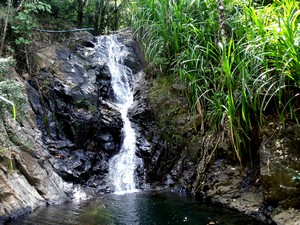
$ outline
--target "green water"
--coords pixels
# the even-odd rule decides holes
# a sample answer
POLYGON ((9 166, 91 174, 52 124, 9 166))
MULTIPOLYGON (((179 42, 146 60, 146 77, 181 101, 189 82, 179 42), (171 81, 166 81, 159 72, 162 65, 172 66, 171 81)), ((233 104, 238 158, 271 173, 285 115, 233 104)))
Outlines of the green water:
POLYGON ((263 224, 249 217, 237 213, 231 210, 225 209, 211 204, 207 204, 197 201, 194 197, 169 193, 145 192, 140 192, 131 194, 119 195, 109 194, 100 199, 95 199, 78 203, 69 203, 57 206, 52 206, 41 208, 30 214, 18 220, 14 221, 8 224, 21 225, 112 225, 163 225, 172 224, 195 225, 206 225, 213 221, 220 225, 258 225, 263 224))

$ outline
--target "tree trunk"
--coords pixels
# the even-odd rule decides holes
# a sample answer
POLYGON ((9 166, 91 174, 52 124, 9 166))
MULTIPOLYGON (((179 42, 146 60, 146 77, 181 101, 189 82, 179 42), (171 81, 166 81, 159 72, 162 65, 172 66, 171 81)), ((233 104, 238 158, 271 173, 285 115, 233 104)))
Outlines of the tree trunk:
POLYGON ((99 32, 99 34, 103 34, 105 31, 106 23, 105 19, 107 6, 108 4, 108 0, 105 2, 104 2, 101 10, 100 17, 99 32))
POLYGON ((115 19, 114 30, 117 30, 118 28, 118 11, 117 0, 115 0, 115 19))
POLYGON ((84 14, 84 8, 87 1, 88 0, 77 0, 78 7, 77 10, 77 21, 78 27, 82 27, 84 14))
POLYGON ((83 1, 81 0, 77 0, 78 5, 77 10, 77 23, 78 27, 81 27, 83 22, 83 1))
POLYGON ((100 29, 99 19, 105 15, 102 15, 102 11, 104 6, 104 0, 97 0, 95 3, 95 7, 94 24, 94 30, 96 35, 98 34, 102 34, 98 32, 102 29, 100 29))

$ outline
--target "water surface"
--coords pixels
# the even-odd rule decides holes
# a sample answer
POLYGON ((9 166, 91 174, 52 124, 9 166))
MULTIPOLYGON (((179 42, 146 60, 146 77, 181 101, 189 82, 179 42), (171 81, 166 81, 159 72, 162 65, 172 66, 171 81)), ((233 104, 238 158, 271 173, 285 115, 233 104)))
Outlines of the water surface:
POLYGON ((147 192, 140 192, 121 195, 109 194, 100 199, 95 199, 78 203, 69 203, 57 206, 50 206, 41 208, 19 220, 8 223, 12 225, 103 225, 163 225, 172 224, 195 225, 206 225, 214 222, 220 225, 261 225, 263 224, 252 218, 237 213, 231 210, 222 208, 215 205, 202 203, 190 196, 169 193, 147 192))

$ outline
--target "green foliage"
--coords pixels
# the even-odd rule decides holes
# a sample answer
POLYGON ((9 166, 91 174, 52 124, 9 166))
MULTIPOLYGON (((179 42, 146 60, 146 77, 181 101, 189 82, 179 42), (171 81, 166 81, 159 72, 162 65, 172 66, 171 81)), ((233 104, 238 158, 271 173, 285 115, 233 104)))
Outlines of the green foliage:
POLYGON ((76 19, 76 1, 72 1, 56 0, 48 0, 47 2, 51 7, 51 13, 54 17, 55 15, 55 19, 60 18, 62 18, 68 21, 71 21, 76 19))
POLYGON ((278 116, 283 124, 287 118, 296 122, 300 104, 299 98, 300 76, 300 53, 299 49, 300 33, 299 2, 295 0, 274 1, 274 3, 266 6, 260 6, 250 1, 225 1, 227 13, 226 23, 230 27, 231 35, 220 41, 218 35, 218 8, 215 1, 208 0, 204 1, 168 0, 161 1, 155 0, 147 1, 133 1, 133 22, 137 35, 143 42, 147 58, 168 74, 175 74, 187 86, 186 95, 193 111, 198 113, 201 121, 201 129, 214 129, 218 131, 227 131, 232 143, 233 148, 240 163, 247 156, 251 158, 251 152, 249 148, 252 134, 257 128, 263 126, 265 119, 268 115, 278 116))
POLYGON ((112 30, 122 29, 127 27, 130 22, 130 17, 128 5, 129 1, 125 0, 93 0, 89 1, 85 0, 44 0, 47 4, 51 5, 51 14, 49 17, 45 17, 39 18, 39 22, 45 26, 54 29, 64 29, 73 28, 76 26, 79 28, 83 27, 94 28, 94 34, 97 35, 101 34, 108 33, 112 30))
MULTIPOLYGON (((22 84, 18 82, 10 80, 5 80, 0 82, 0 113, 3 114, 5 110, 10 111, 11 111, 11 109, 7 107, 12 107, 12 115, 15 121, 17 118, 17 109, 20 115, 22 115, 24 105, 26 102, 26 96, 27 95, 23 94, 24 90, 22 84)), ((1 144, 0 149, 0 155, 3 159, 9 170, 13 170, 12 151, 10 147, 3 147, 1 144)))
MULTIPOLYGON (((13 17, 13 15, 15 10, 11 9, 12 8, 7 7, 7 4, 3 5, 0 4, 0 20, 3 21, 5 20, 7 16, 12 17, 13 17)), ((10 20, 12 19, 10 18, 9 18, 10 20)), ((1 25, 2 27, 2 24, 1 25)))
POLYGON ((11 80, 5 80, 0 82, 0 94, 1 98, 0 105, 0 113, 3 114, 4 110, 12 111, 11 110, 10 106, 11 107, 13 108, 12 113, 13 116, 16 120, 17 116, 16 114, 18 111, 18 115, 23 115, 21 114, 25 112, 24 111, 23 109, 27 99, 25 94, 24 93, 24 89, 21 83, 11 80))
POLYGON ((0 101, 1 99, 4 103, 9 104, 12 106, 13 117, 16 121, 16 109, 15 104, 4 97, 0 96, 0 101))
POLYGON ((3 75, 7 73, 9 67, 13 66, 14 64, 15 66, 15 60, 11 57, 4 58, 0 57, 0 75, 3 75))
POLYGON ((32 33, 32 32, 37 26, 36 16, 38 13, 45 12, 51 12, 51 8, 49 4, 44 3, 40 1, 36 1, 35 3, 24 3, 23 8, 22 10, 18 12, 12 24, 12 28, 14 32, 19 36, 16 40, 16 44, 19 45, 26 45, 30 44, 30 40, 32 33))
POLYGON ((295 181, 299 182, 300 180, 300 173, 299 173, 295 175, 294 175, 292 179, 295 181))
MULTIPOLYGON (((15 62, 12 57, 9 57, 5 58, 0 58, 0 75, 2 75, 6 74, 9 67, 14 65, 15 63, 15 62)), ((16 108, 14 103, 6 98, 7 96, 1 92, 0 97, 1 102, 7 105, 10 105, 12 108, 13 116, 15 120, 16 118, 16 108)), ((1 106, 1 103, 0 104, 1 106)))
POLYGON ((157 0, 144 0, 140 1, 132 1, 132 12, 134 24, 133 25, 139 38, 143 41, 147 59, 151 61, 160 68, 168 68, 176 62, 177 55, 183 51, 189 41, 192 42, 197 38, 201 41, 205 41, 205 36, 208 36, 216 31, 214 19, 216 17, 215 10, 216 4, 209 1, 202 1, 198 0, 192 1, 183 1, 165 0, 161 1, 157 0), (199 29, 200 25, 203 29, 199 29))
POLYGON ((265 94, 261 102, 260 119, 262 124, 262 117, 268 108, 270 108, 269 103, 276 104, 277 112, 280 116, 282 124, 287 116, 297 121, 297 117, 294 106, 297 102, 300 83, 300 76, 299 71, 300 65, 299 61, 300 55, 298 48, 300 37, 298 30, 300 25, 299 14, 299 2, 292 0, 286 0, 282 1, 276 1, 272 4, 256 10, 253 6, 245 8, 245 18, 247 18, 248 28, 247 26, 248 42, 253 43, 252 49, 263 57, 260 59, 264 61, 263 67, 267 68, 266 73, 255 81, 259 84, 259 90, 265 94))
POLYGON ((70 29, 76 27, 76 2, 78 1, 60 0, 46 0, 45 2, 51 6, 51 13, 48 14, 41 17, 39 15, 37 18, 39 25, 40 26, 47 29, 54 30, 61 30, 70 29))

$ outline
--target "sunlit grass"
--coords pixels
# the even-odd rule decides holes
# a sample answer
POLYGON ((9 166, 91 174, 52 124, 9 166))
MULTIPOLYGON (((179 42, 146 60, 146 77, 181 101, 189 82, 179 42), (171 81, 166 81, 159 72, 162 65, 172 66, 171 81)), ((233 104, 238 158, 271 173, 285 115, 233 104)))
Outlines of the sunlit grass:
POLYGON ((299 115, 300 57, 299 45, 300 41, 299 25, 300 19, 299 2, 295 0, 277 0, 272 4, 265 6, 261 6, 250 1, 225 1, 227 8, 227 23, 231 31, 231 35, 221 41, 217 34, 219 28, 216 1, 204 1, 196 0, 192 1, 152 0, 148 1, 144 0, 134 3, 135 27, 136 32, 143 42, 147 57, 151 61, 166 74, 180 77, 181 82, 185 83, 187 88, 185 93, 190 102, 191 110, 198 114, 201 121, 201 129, 213 129, 217 131, 226 131, 231 140, 234 152, 241 165, 244 159, 251 158, 249 146, 251 142, 251 135, 254 130, 263 126, 267 117, 271 115, 279 118, 283 126, 286 119, 298 122, 297 115, 299 115))

